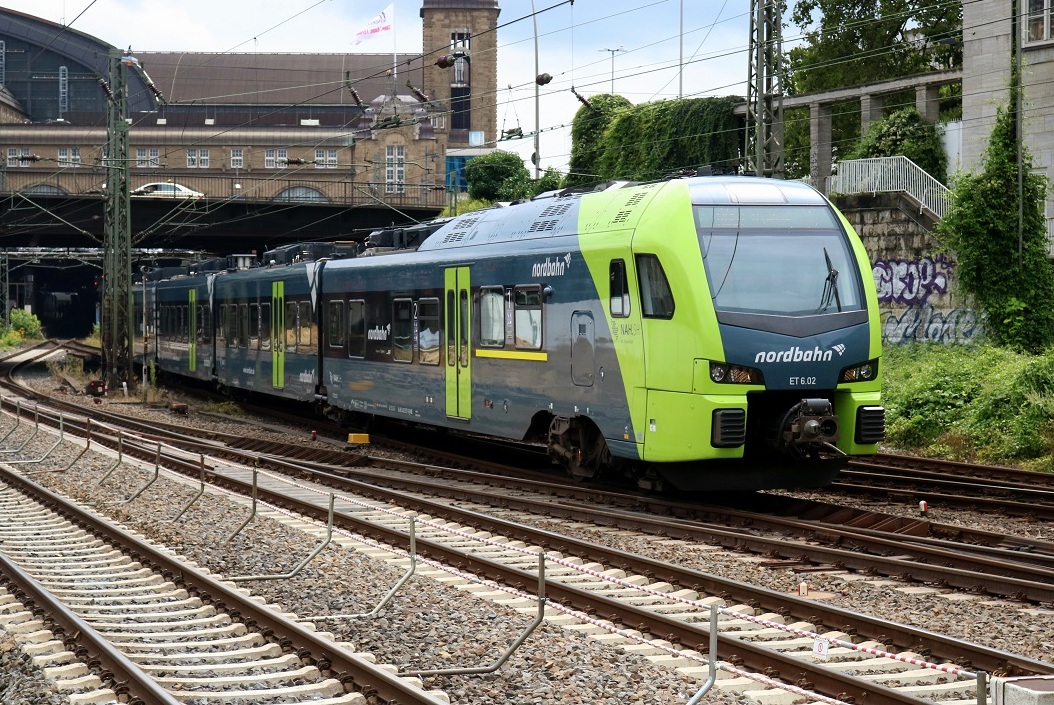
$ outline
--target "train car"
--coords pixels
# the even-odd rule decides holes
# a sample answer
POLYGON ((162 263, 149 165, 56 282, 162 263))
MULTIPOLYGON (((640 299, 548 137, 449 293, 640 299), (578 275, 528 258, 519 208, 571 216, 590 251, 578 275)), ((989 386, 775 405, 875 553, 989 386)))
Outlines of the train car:
POLYGON ((148 335, 146 344, 152 343, 150 355, 160 372, 208 382, 213 379, 214 352, 213 341, 213 314, 210 294, 216 273, 185 268, 165 268, 156 273, 157 280, 147 284, 147 301, 153 305, 153 321, 152 326, 148 310, 147 329, 153 328, 153 335, 148 335))
POLYGON ((218 384, 227 389, 253 392, 304 402, 315 402, 319 379, 317 296, 319 275, 323 262, 311 261, 285 265, 268 266, 227 273, 215 279, 213 299, 217 324, 216 342, 217 356, 215 375, 218 384))
POLYGON ((619 473, 651 488, 667 484, 688 490, 823 486, 850 456, 873 454, 884 433, 877 298, 866 253, 852 227, 824 197, 805 184, 743 177, 697 177, 617 187, 585 194, 559 194, 525 203, 466 214, 444 224, 414 251, 329 261, 321 271, 321 399, 334 411, 399 418, 443 428, 546 443, 553 458, 581 479, 619 473))

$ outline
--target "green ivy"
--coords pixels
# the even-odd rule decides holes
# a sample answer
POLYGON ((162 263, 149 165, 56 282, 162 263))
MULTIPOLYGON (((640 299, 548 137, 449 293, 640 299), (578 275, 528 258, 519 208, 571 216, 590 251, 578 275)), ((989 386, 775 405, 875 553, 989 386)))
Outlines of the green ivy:
MULTIPOLYGON (((956 276, 962 291, 973 298, 982 313, 986 330, 995 343, 1019 350, 1038 352, 1054 344, 1054 270, 1047 255, 1046 224, 1042 209, 1049 184, 1045 177, 1035 172, 1029 152, 1022 146, 1020 199, 1015 115, 1006 105, 1000 106, 983 160, 983 170, 976 174, 961 174, 957 177, 949 211, 935 231, 941 243, 955 252, 956 276), (1022 219, 1019 233, 1019 206, 1022 219)), ((1009 105, 1013 105, 1013 92, 1009 105)))
POLYGON ((589 99, 594 108, 579 108, 572 127, 573 146, 567 185, 589 184, 612 179, 652 180, 686 169, 694 169, 706 165, 727 168, 736 168, 744 135, 732 109, 743 100, 736 97, 689 99, 648 103, 633 106, 618 96, 599 96, 589 99))

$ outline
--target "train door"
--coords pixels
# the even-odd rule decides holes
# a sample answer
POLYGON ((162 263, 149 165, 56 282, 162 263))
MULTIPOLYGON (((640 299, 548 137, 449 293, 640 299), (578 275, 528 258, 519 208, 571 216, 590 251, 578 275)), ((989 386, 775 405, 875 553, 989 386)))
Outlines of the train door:
POLYGON ((467 420, 471 418, 471 304, 469 267, 450 267, 445 270, 445 323, 447 343, 446 390, 446 416, 467 420))
POLYGON ((270 329, 272 357, 272 386, 276 389, 284 389, 285 335, 286 335, 285 314, 284 281, 273 281, 272 286, 271 317, 271 325, 270 329))
POLYGON ((571 338, 572 342, 571 355, 571 370, 573 384, 577 386, 593 386, 594 380, 595 357, 594 350, 594 319, 592 313, 588 311, 574 311, 571 318, 571 338))
POLYGON ((196 289, 191 288, 188 293, 188 310, 187 314, 188 320, 188 363, 190 372, 196 372, 197 366, 197 353, 198 351, 197 340, 196 289))

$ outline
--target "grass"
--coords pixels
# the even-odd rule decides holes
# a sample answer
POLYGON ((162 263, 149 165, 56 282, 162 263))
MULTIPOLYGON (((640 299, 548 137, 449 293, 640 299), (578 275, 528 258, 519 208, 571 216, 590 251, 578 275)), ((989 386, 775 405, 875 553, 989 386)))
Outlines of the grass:
POLYGON ((986 345, 964 346, 929 344, 888 347, 883 356, 883 393, 887 425, 886 446, 931 457, 1021 466, 1037 470, 1054 471, 1054 351, 1041 355, 1025 355, 986 345))

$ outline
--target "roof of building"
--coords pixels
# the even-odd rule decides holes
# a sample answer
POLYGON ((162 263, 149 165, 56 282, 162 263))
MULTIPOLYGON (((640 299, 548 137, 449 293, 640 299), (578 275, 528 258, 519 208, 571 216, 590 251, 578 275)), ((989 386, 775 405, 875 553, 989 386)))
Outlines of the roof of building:
POLYGON ((191 103, 255 105, 295 105, 300 104, 355 105, 349 86, 355 89, 363 103, 367 104, 380 94, 406 93, 406 81, 419 88, 423 75, 423 63, 419 54, 395 55, 393 72, 393 54, 350 54, 159 52, 135 52, 141 65, 170 104, 191 103))

